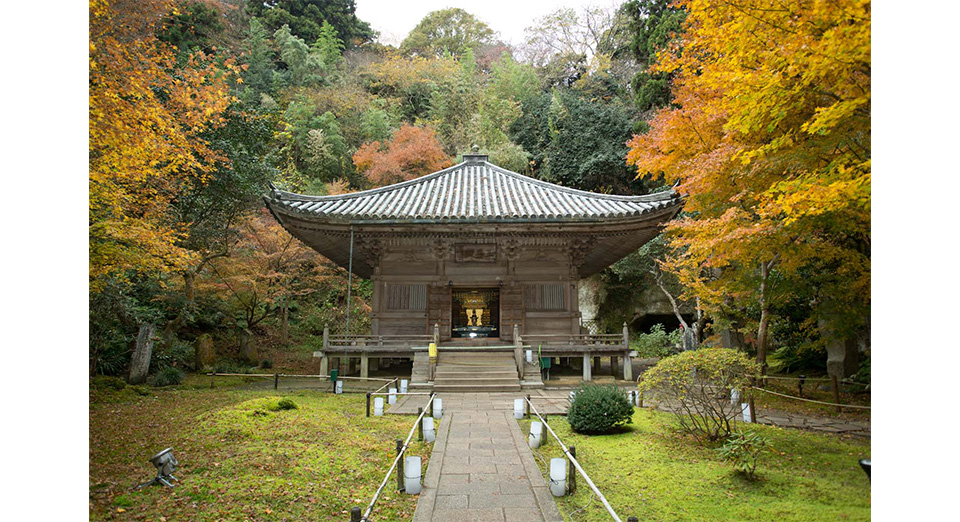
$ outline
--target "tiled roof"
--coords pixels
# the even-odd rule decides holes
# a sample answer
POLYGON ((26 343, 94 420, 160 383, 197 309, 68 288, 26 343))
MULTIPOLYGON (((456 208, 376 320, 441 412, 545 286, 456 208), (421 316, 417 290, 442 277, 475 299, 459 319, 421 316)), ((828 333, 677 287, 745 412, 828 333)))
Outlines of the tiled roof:
POLYGON ((622 196, 601 194, 577 190, 534 179, 499 167, 488 162, 485 155, 465 155, 465 161, 450 168, 415 179, 371 190, 335 196, 307 196, 275 189, 263 198, 271 209, 322 219, 341 220, 417 222, 556 221, 574 221, 632 217, 681 204, 682 198, 672 190, 641 196, 622 196))

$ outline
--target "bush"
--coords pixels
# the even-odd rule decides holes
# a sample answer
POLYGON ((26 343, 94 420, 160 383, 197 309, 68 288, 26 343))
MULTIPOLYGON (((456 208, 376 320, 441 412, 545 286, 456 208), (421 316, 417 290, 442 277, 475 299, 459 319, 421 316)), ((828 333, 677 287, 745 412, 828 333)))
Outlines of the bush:
POLYGON ((727 436, 733 431, 731 423, 741 412, 740 404, 730 404, 730 393, 732 389, 744 390, 759 374, 759 366, 743 353, 736 350, 721 348, 703 348, 698 350, 688 351, 663 359, 655 366, 643 374, 640 390, 645 393, 651 393, 656 399, 667 402, 677 417, 682 429, 694 435, 701 443, 706 440, 715 441, 727 436))
POLYGON ((124 380, 117 377, 107 376, 95 376, 92 381, 92 386, 96 389, 111 389, 119 391, 124 389, 127 385, 127 384, 124 380))
POLYGON ((277 406, 279 410, 291 410, 298 409, 297 404, 292 400, 288 398, 283 398, 279 400, 279 401, 277 406))
POLYGON ((176 367, 166 367, 155 374, 152 381, 152 385, 156 387, 160 387, 180 384, 186 377, 185 373, 176 367))
POLYGON ((676 346, 682 342, 682 333, 679 328, 669 333, 665 332, 663 324, 656 324, 651 329, 650 334, 637 334, 634 345, 639 357, 643 358, 666 357, 677 352, 676 346))
POLYGON ((772 448, 768 439, 754 432, 736 432, 728 437, 724 445, 717 450, 723 460, 732 463, 737 471, 746 475, 750 478, 754 477, 756 468, 763 451, 772 448))
POLYGON ((263 369, 270 369, 274 366, 273 365, 272 361, 269 359, 262 359, 260 363, 260 368, 263 369))
POLYGON ((195 353, 194 347, 188 343, 176 339, 170 346, 162 346, 154 353, 151 362, 151 369, 155 372, 159 372, 171 367, 192 368, 194 363, 195 353))
POLYGON ((577 433, 596 434, 608 433, 616 427, 632 422, 633 408, 625 393, 614 385, 603 385, 583 384, 577 390, 568 410, 567 419, 572 429, 577 433))

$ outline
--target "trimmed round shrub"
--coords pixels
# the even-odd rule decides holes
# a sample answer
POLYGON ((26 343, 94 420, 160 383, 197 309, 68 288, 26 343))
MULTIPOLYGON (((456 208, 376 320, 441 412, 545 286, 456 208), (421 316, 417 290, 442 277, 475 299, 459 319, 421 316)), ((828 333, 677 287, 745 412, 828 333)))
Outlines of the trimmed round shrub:
POLYGON ((179 369, 171 366, 172 367, 167 367, 157 372, 154 376, 152 384, 156 387, 160 387, 180 384, 186 377, 185 373, 179 369))
POLYGON ((632 422, 632 417, 634 410, 625 392, 614 385, 583 384, 577 390, 568 409, 567 419, 571 427, 575 432, 589 434, 598 434, 609 433, 618 427, 632 422))
MULTIPOLYGON (((674 412, 682 429, 693 435, 701 442, 721 440, 732 433, 733 422, 741 413, 740 403, 731 404, 731 389, 745 391, 759 375, 759 366, 740 351, 722 348, 702 348, 697 350, 688 351, 663 359, 655 366, 644 373, 640 385, 641 391, 659 401, 674 412)), ((747 398, 747 393, 741 393, 744 403, 747 398)))
POLYGON ((298 409, 297 404, 292 400, 288 398, 283 398, 279 400, 279 401, 277 406, 279 410, 291 410, 298 409))

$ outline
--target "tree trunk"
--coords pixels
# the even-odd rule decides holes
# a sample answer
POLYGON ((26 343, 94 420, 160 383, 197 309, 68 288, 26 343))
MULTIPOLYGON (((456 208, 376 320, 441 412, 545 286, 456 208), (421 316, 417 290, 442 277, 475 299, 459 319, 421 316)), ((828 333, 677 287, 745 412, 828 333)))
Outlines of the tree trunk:
POLYGON ((288 307, 287 302, 285 297, 281 303, 281 340, 284 345, 288 342, 288 307))
POLYGON ((146 381, 149 370, 150 363, 156 331, 155 325, 151 323, 140 325, 139 332, 131 362, 131 366, 128 381, 131 384, 140 384, 146 381))
POLYGON ((757 344, 757 352, 756 361, 760 366, 762 375, 766 375, 766 358, 768 335, 768 329, 770 314, 769 300, 767 298, 767 285, 770 272, 780 257, 778 253, 769 263, 761 263, 760 301, 761 315, 758 329, 757 344))
POLYGON ((195 298, 195 289, 194 285, 196 274, 192 271, 188 271, 183 273, 184 285, 184 294, 189 304, 193 302, 195 298))

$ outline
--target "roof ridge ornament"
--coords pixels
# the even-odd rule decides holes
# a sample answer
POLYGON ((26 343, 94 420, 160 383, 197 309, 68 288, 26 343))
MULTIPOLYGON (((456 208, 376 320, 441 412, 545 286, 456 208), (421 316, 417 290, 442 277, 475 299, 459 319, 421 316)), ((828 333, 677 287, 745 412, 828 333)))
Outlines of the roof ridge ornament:
POLYGON ((475 144, 471 148, 471 154, 463 154, 463 161, 466 163, 479 163, 488 162, 489 158, 487 154, 481 154, 479 145, 475 144))

